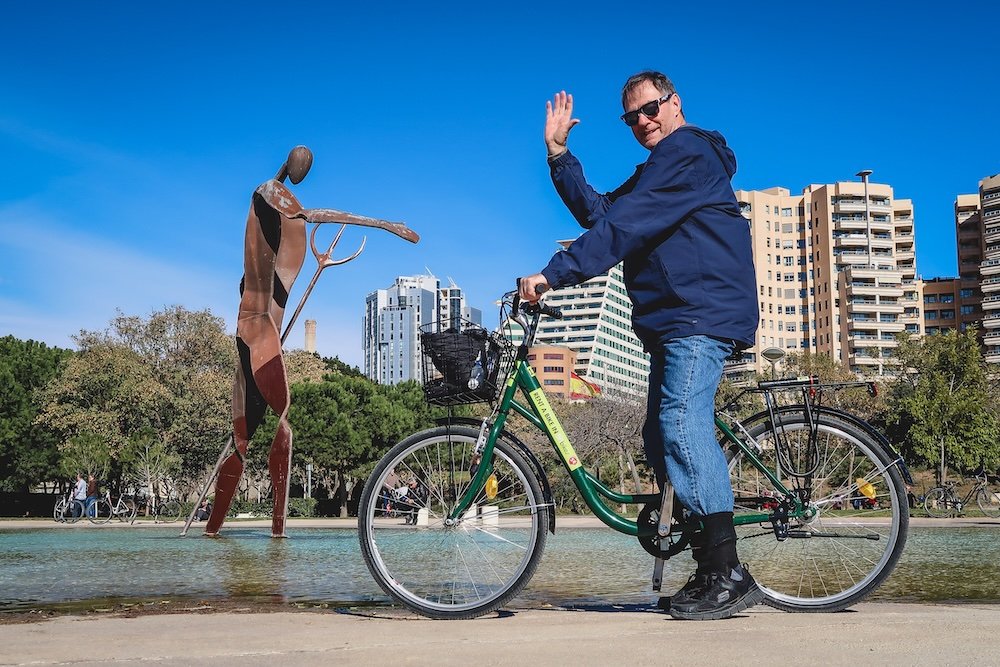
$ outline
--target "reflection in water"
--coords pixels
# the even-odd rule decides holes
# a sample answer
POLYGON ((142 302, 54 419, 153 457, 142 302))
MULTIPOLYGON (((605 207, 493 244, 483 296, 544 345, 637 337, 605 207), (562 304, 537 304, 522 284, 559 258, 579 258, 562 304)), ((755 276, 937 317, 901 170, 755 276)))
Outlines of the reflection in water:
MULTIPOLYGON (((334 606, 387 600, 370 576, 360 555, 356 531, 347 529, 296 529, 288 540, 274 540, 261 529, 231 530, 221 539, 177 538, 177 528, 4 530, 0 526, 0 610, 31 608, 83 600, 189 598, 260 598, 291 602, 323 602, 334 606)), ((561 529, 549 537, 543 560, 533 580, 512 606, 649 603, 658 597, 649 589, 652 561, 632 538, 602 529, 561 529)), ((904 554, 894 573, 870 599, 876 600, 1000 602, 1000 526, 912 529, 904 554)), ((685 582, 694 563, 682 554, 666 564, 664 591, 670 593, 685 582)))
MULTIPOLYGON (((221 542, 221 549, 216 557, 220 566, 221 584, 229 597, 245 597, 284 603, 285 578, 288 556, 287 540, 255 535, 236 539, 214 538, 221 542), (260 541, 265 542, 262 549, 260 541)), ((205 566, 211 556, 207 555, 196 556, 205 566)))

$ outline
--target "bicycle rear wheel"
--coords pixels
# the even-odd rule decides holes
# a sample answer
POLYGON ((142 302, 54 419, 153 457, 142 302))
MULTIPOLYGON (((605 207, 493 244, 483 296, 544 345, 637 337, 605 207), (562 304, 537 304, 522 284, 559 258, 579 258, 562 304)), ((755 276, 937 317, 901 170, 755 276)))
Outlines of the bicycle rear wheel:
POLYGON ((359 506, 359 538, 365 563, 381 588, 395 600, 425 616, 440 619, 473 618, 498 609, 520 592, 536 570, 544 547, 550 508, 546 506, 534 471, 514 447, 501 440, 495 445, 492 476, 477 494, 474 506, 452 524, 446 519, 471 482, 469 470, 478 434, 476 429, 454 426, 437 428, 415 434, 393 447, 376 467, 366 485, 359 506), (395 506, 408 509, 395 518, 386 504, 392 492, 406 486, 414 480, 427 491, 401 500, 397 492, 395 506))
MULTIPOLYGON (((908 509, 904 484, 894 458, 867 434, 853 426, 829 417, 819 418, 814 438, 804 415, 782 415, 776 430, 785 453, 775 446, 775 432, 768 422, 759 423, 749 430, 762 449, 755 454, 766 469, 790 489, 796 489, 807 509, 807 517, 788 520, 788 537, 780 540, 770 522, 737 526, 739 554, 766 595, 765 603, 787 611, 809 612, 834 611, 851 606, 873 591, 893 571, 905 544, 908 527, 908 509)), ((773 511, 781 497, 774 485, 743 451, 733 445, 728 454, 735 499, 735 515, 773 511)))
POLYGON ((988 487, 983 487, 976 493, 976 504, 985 516, 995 518, 1000 516, 1000 496, 998 496, 998 492, 994 491, 988 487))
POLYGON ((937 487, 930 490, 925 496, 923 507, 929 516, 936 518, 947 518, 952 516, 955 508, 945 488, 937 487))

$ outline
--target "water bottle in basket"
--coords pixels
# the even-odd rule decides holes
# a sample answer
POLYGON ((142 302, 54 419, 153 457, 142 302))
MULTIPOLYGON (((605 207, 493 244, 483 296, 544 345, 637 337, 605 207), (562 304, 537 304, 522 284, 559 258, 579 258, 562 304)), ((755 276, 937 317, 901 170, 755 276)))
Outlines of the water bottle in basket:
POLYGON ((482 383, 485 373, 481 362, 478 358, 470 374, 470 378, 468 381, 467 385, 470 390, 475 390, 479 388, 482 383))

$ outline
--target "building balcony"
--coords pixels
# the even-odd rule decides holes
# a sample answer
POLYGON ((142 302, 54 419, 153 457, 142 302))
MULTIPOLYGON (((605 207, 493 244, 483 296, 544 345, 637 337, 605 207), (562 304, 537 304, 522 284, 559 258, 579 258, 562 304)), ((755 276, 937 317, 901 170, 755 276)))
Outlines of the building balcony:
POLYGON ((885 232, 893 229, 893 223, 888 220, 878 220, 872 219, 870 225, 866 224, 863 216, 859 218, 853 218, 841 219, 833 222, 836 229, 845 230, 855 230, 866 231, 870 228, 873 231, 878 231, 885 232))
POLYGON ((1000 329, 990 329, 986 330, 983 336, 983 344, 989 345, 1000 346, 1000 329))
POLYGON ((856 349, 867 348, 880 348, 895 347, 898 345, 894 336, 885 337, 873 334, 851 334, 847 339, 853 344, 856 349))
POLYGON ((1000 313, 985 314, 981 319, 981 324, 984 329, 1000 328, 1000 313))
POLYGON ((876 296, 899 298, 903 297, 904 291, 902 285, 886 284, 874 284, 866 282, 852 282, 847 285, 847 292, 849 296, 876 296))
POLYGON ((847 321, 853 329, 876 330, 880 328, 880 323, 877 318, 848 317, 847 321))
POLYGON ((858 365, 878 365, 886 361, 881 357, 858 354, 850 354, 850 363, 858 365))
POLYGON ((846 307, 850 312, 867 313, 872 313, 881 312, 898 314, 903 312, 904 304, 897 301, 868 299, 862 298, 855 298, 847 301, 846 307))
POLYGON ((987 276, 1000 275, 1000 259, 989 259, 980 263, 980 276, 987 276))
POLYGON ((1000 310, 1000 295, 991 295, 983 298, 981 305, 984 311, 993 311, 1000 310))
POLYGON ((895 267, 875 267, 852 265, 846 270, 845 279, 850 282, 863 282, 867 280, 875 279, 881 283, 903 283, 902 273, 895 267))
MULTIPOLYGON (((995 276, 997 277, 988 278, 979 283, 980 288, 983 294, 994 293, 1000 291, 1000 276, 995 276)), ((966 299, 962 301, 969 301, 966 299)))

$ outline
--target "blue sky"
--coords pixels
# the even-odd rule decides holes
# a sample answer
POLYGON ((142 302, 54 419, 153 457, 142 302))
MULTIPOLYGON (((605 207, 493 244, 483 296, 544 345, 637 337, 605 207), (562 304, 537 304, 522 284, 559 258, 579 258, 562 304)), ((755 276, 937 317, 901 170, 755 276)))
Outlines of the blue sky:
MULTIPOLYGON (((579 231, 550 187, 541 138, 545 101, 562 88, 574 94, 579 124, 570 143, 597 189, 612 190, 645 155, 620 120, 619 89, 627 75, 648 67, 666 72, 678 86, 689 122, 723 132, 740 160, 734 187, 750 189, 850 180, 862 167, 915 203, 918 272, 926 278, 957 273, 952 208, 956 194, 976 191, 979 179, 1000 171, 1000 140, 994 30, 1000 16, 997 3, 961 2, 932 8, 913 3, 553 3, 297 3, 225 2, 213 3, 14 3, 5 8, 0 103, 0 333, 67 347, 79 329, 103 329, 118 310, 143 316, 169 305, 212 309, 234 330, 246 214, 252 189, 275 173, 292 146, 307 144, 316 155, 312 172, 294 191, 305 206, 335 208, 407 223, 423 236, 416 246, 374 229, 359 260, 325 271, 302 316, 318 320, 318 351, 360 364, 360 323, 365 293, 390 284, 395 276, 431 272, 465 287, 471 302, 495 322, 492 303, 519 276, 542 269, 558 240, 579 231)), ((291 301, 296 302, 316 264, 308 256, 291 301)), ((354 250, 363 233, 345 234, 342 253, 354 250)), ((301 347, 301 320, 288 344, 301 347)))

